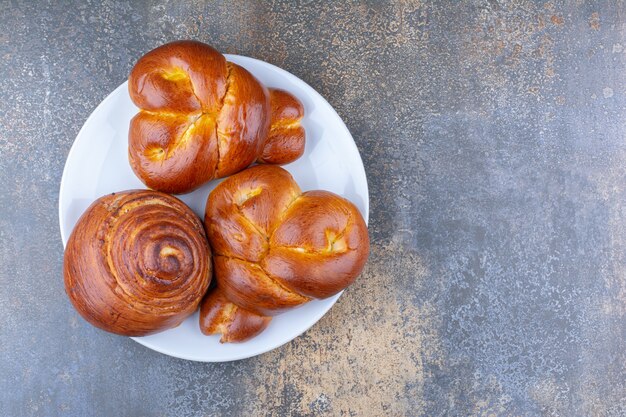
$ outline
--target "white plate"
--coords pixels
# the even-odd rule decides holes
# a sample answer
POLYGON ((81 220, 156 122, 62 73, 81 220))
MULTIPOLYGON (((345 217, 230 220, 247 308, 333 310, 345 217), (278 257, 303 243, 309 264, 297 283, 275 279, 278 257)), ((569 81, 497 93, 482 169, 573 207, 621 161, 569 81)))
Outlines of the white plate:
MULTIPOLYGON (((327 101, 311 87, 295 76, 273 65, 251 58, 226 54, 227 59, 246 68, 267 86, 284 89, 294 94, 303 102, 305 109, 306 148, 303 156, 295 162, 285 166, 303 190, 320 189, 329 190, 345 197, 355 203, 367 221, 369 206, 368 188, 364 168, 357 148, 345 124, 327 101)), ((126 81, 104 99, 89 117, 80 131, 68 155, 60 185, 59 212, 61 234, 64 246, 79 217, 94 200, 108 193, 132 189, 146 188, 132 172, 127 155, 127 139, 129 122, 138 110, 129 98, 126 81)), ((205 336, 200 332, 197 312, 176 328, 150 336, 132 338, 137 342, 156 351, 176 357, 195 361, 218 362, 237 360, 261 354, 287 343, 315 324, 332 306, 341 294, 324 300, 311 302, 274 318, 268 328, 258 336, 247 342, 239 344, 219 344, 219 336, 205 336)), ((193 192, 179 197, 202 218, 208 194, 220 181, 213 181, 193 192)))

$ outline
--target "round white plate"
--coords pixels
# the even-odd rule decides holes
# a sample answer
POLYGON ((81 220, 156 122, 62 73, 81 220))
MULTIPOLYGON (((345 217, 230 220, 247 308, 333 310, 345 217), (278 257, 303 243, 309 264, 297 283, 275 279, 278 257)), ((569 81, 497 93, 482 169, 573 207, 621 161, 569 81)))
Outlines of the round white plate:
MULTIPOLYGON (((355 203, 367 221, 369 206, 368 188, 364 168, 357 148, 345 124, 327 101, 311 87, 295 76, 273 65, 251 58, 226 54, 227 59, 244 67, 267 86, 284 89, 296 95, 304 104, 305 116, 302 123, 306 130, 306 153, 295 162, 285 166, 303 190, 322 189, 331 191, 343 196, 355 203)), ((61 182, 59 201, 59 214, 61 234, 64 246, 79 217, 94 200, 108 193, 132 189, 146 188, 131 170, 127 154, 129 121, 139 111, 129 98, 126 81, 104 99, 89 117, 80 131, 68 155, 61 182)), ((200 332, 197 312, 176 328, 150 336, 132 338, 140 344, 162 353, 184 359, 209 362, 231 361, 255 356, 285 344, 311 327, 329 310, 342 293, 327 299, 311 302, 275 317, 267 329, 258 336, 242 344, 219 344, 219 336, 205 336, 200 332)), ((208 193, 220 182, 216 180, 189 194, 178 196, 202 218, 208 193)))

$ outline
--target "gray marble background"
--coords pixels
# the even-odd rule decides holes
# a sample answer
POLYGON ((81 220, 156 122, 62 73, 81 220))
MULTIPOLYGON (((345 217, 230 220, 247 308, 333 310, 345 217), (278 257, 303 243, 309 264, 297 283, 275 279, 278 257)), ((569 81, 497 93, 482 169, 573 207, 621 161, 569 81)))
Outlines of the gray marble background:
POLYGON ((545 1, 301 2, 280 1, 227 3, 75 1, 77 2, 0 1, 0 416, 152 416, 239 415, 346 416, 491 415, 626 416, 626 75, 626 6, 624 2, 545 1), (364 273, 325 318, 304 335, 272 353, 234 363, 203 364, 174 359, 149 350, 127 338, 107 334, 84 323, 63 294, 62 251, 57 212, 59 183, 68 150, 86 118, 106 95, 124 81, 137 58, 159 44, 184 37, 206 41, 224 52, 256 57, 284 68, 309 83, 330 101, 349 127, 363 156, 370 185, 372 255, 364 273))

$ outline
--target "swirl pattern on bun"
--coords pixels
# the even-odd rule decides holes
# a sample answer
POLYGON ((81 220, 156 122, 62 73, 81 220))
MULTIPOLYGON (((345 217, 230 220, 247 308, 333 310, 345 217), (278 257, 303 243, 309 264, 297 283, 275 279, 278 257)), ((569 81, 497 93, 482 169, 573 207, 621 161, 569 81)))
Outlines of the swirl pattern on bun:
POLYGON ((175 327, 196 310, 211 281, 211 254, 200 219, 183 203, 174 197, 156 191, 134 190, 107 195, 95 201, 80 218, 68 241, 64 258, 64 276, 66 291, 74 307, 90 323, 109 332, 130 336, 142 336, 175 327))

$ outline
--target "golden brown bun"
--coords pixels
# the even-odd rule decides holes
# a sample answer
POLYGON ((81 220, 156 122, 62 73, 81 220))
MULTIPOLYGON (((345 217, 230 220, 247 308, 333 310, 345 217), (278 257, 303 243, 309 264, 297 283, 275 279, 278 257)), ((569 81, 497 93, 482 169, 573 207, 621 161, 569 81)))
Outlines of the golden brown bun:
POLYGON ((211 179, 228 176, 245 168, 258 159, 263 151, 263 161, 290 162, 302 154, 297 152, 299 145, 303 149, 304 139, 299 136, 289 140, 274 141, 272 145, 265 146, 270 130, 271 109, 270 95, 265 87, 245 69, 226 60, 218 51, 203 43, 194 41, 177 41, 160 46, 141 57, 130 73, 128 86, 131 99, 141 110, 131 121, 129 132, 129 160, 134 173, 150 188, 169 193, 188 193, 211 179))
POLYGON ((156 191, 134 190, 104 196, 94 202, 79 219, 68 241, 64 258, 64 275, 66 291, 75 308, 90 323, 109 332, 130 336, 140 336, 175 327, 196 310, 211 281, 211 254, 200 219, 183 203, 174 197, 156 191))
POLYGON ((275 89, 270 89, 271 122, 269 135, 261 151, 258 162, 273 164, 285 164, 293 161, 297 159, 304 153, 305 143, 305 131, 300 122, 304 115, 304 109, 302 103, 295 97, 286 91, 275 89))
POLYGON ((229 324, 241 319, 236 316, 243 312, 260 316, 271 316, 309 301, 334 295, 352 283, 363 269, 369 253, 369 241, 366 224, 357 208, 348 200, 327 191, 309 191, 303 193, 287 171, 277 166, 259 165, 248 169, 226 179, 211 192, 206 205, 205 226, 208 238, 214 252, 214 271, 220 296, 213 299, 211 294, 204 301, 201 313, 201 327, 206 334, 222 333, 222 341, 242 341, 254 336, 268 324, 257 324, 248 334, 239 327, 231 331, 229 324))
POLYGON ((222 290, 218 287, 208 293, 202 302, 200 313, 200 326, 201 330, 205 335, 222 334, 220 342, 236 342, 246 340, 255 336, 264 330, 268 325, 272 318, 270 317, 259 315, 240 308, 226 299, 222 290))

